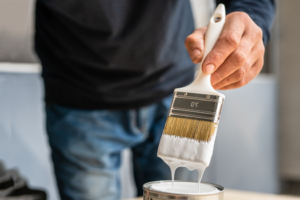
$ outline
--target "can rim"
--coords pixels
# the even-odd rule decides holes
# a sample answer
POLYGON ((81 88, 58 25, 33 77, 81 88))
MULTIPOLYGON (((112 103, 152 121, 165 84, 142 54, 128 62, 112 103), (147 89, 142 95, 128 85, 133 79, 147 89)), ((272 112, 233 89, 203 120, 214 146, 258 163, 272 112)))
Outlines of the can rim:
MULTIPOLYGON (((210 186, 216 187, 219 191, 220 192, 209 194, 181 194, 177 193, 165 192, 153 189, 148 188, 155 183, 166 182, 171 182, 171 180, 163 180, 159 181, 154 181, 145 183, 143 186, 144 193, 148 194, 146 195, 157 197, 166 195, 169 197, 166 199, 171 199, 177 197, 190 196, 195 197, 210 196, 219 195, 225 191, 224 187, 216 184, 204 182, 200 182, 203 184, 212 185, 210 186)), ((173 182, 182 182, 197 183, 199 182, 188 181, 184 181, 176 180, 173 182)))

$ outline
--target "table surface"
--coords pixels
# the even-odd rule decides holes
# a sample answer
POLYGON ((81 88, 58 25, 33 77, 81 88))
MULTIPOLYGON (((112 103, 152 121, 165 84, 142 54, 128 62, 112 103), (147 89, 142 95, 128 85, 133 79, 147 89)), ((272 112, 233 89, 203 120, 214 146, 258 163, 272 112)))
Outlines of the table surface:
MULTIPOLYGON (((249 192, 233 190, 225 190, 224 199, 225 200, 300 200, 300 196, 278 195, 269 194, 259 193, 249 192)), ((142 200, 142 197, 138 197, 140 198, 128 199, 126 200, 142 200)))

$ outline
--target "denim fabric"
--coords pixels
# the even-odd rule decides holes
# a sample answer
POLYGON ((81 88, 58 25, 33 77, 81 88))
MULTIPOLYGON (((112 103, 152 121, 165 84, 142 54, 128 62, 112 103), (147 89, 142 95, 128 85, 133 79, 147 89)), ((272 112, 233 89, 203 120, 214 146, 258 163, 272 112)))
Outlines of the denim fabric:
POLYGON ((134 110, 120 110, 116 111, 104 110, 81 110, 64 107, 52 104, 46 106, 47 121, 46 119, 48 137, 52 152, 52 158, 59 192, 62 200, 116 200, 120 199, 120 189, 119 171, 121 160, 121 151, 126 148, 131 148, 133 156, 134 176, 139 196, 142 196, 142 185, 150 181, 170 179, 170 170, 166 164, 157 156, 157 149, 167 116, 172 97, 170 96, 161 101, 150 106, 134 110))

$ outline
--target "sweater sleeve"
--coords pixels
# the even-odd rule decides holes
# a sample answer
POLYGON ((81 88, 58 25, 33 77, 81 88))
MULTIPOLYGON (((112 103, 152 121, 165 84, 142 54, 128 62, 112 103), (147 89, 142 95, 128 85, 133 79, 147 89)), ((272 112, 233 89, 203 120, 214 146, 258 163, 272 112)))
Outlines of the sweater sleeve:
POLYGON ((226 7, 226 10, 227 14, 228 14, 235 11, 242 11, 247 13, 258 26, 262 29, 263 33, 263 40, 264 44, 266 44, 270 37, 270 29, 273 22, 274 17, 275 13, 275 0, 216 0, 217 6, 219 3, 223 3, 226 7))

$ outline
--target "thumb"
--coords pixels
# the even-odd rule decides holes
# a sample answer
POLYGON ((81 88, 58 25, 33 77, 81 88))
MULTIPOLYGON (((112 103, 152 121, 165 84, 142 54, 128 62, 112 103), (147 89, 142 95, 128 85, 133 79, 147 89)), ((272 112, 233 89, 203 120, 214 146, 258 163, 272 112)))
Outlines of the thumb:
POLYGON ((203 56, 204 44, 204 38, 207 28, 208 27, 204 27, 197 29, 190 35, 186 38, 185 43, 186 48, 189 54, 192 61, 192 62, 196 64, 201 62, 203 56))

